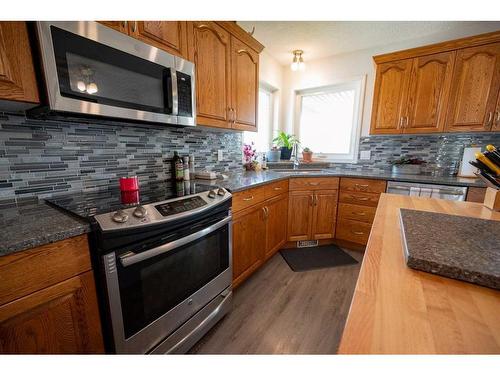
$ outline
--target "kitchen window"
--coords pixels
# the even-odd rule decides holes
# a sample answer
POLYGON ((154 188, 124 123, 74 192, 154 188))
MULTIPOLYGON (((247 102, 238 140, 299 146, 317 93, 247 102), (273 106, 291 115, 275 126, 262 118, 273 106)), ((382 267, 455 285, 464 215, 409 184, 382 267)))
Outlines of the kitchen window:
POLYGON ((277 91, 266 85, 261 84, 259 89, 258 104, 258 132, 244 132, 243 137, 244 144, 249 144, 253 141, 255 149, 259 152, 266 152, 271 148, 274 128, 275 106, 275 98, 277 91))
POLYGON ((301 146, 310 148, 315 153, 315 157, 334 162, 353 163, 357 161, 357 156, 361 124, 362 94, 364 87, 364 79, 356 80, 318 88, 297 91, 296 104, 296 110, 295 133, 301 141, 301 146))

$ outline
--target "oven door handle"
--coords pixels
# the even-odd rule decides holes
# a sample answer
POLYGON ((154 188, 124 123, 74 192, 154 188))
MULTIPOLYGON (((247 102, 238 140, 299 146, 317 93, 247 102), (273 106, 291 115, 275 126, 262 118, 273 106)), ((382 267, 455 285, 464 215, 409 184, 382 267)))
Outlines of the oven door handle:
POLYGON ((129 251, 118 257, 124 268, 137 263, 165 253, 203 237, 231 222, 232 217, 228 216, 222 220, 206 228, 179 239, 154 248, 140 253, 136 253, 129 251))

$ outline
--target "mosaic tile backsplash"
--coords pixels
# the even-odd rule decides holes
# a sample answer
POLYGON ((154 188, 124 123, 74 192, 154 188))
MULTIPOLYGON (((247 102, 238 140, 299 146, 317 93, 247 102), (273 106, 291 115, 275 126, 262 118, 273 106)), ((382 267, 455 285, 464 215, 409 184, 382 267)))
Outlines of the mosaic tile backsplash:
POLYGON ((359 151, 371 151, 371 160, 360 160, 355 164, 334 164, 330 166, 339 170, 346 169, 355 170, 386 171, 392 168, 390 161, 406 156, 417 157, 427 162, 422 169, 423 173, 442 175, 450 175, 456 173, 463 154, 463 148, 473 145, 484 148, 487 144, 493 144, 500 148, 500 133, 462 133, 458 134, 424 135, 380 136, 363 137, 360 140, 359 151))
MULTIPOLYGON (((138 175, 141 183, 162 181, 170 178, 170 162, 174 150, 182 155, 195 154, 197 170, 208 168, 218 171, 241 170, 242 151, 242 135, 238 132, 226 132, 201 128, 184 128, 152 126, 111 122, 98 123, 93 120, 68 121, 27 119, 22 115, 0 114, 0 208, 58 194, 102 189, 112 184, 117 185, 117 176, 138 175), (217 162, 217 149, 224 149, 225 161, 217 162)), ((421 158, 427 162, 423 172, 439 174, 449 174, 455 172, 462 155, 463 147, 475 144, 483 147, 490 142, 500 147, 500 133, 477 133, 469 134, 378 136, 362 137, 360 141, 360 151, 371 151, 371 160, 360 160, 355 164, 332 164, 333 169, 349 169, 373 171, 391 169, 389 161, 406 155, 421 158)))
POLYGON ((81 191, 98 190, 111 184, 118 185, 117 176, 138 175, 141 183, 170 179, 171 159, 175 150, 181 155, 195 154, 195 168, 227 171, 241 168, 242 153, 241 149, 242 139, 241 133, 208 130, 200 127, 194 128, 161 127, 156 125, 146 126, 110 122, 98 123, 86 121, 72 122, 27 119, 22 115, 0 114, 0 207, 32 201, 37 197, 43 198, 58 194, 81 191), (217 162, 217 149, 224 149, 224 161, 217 162))

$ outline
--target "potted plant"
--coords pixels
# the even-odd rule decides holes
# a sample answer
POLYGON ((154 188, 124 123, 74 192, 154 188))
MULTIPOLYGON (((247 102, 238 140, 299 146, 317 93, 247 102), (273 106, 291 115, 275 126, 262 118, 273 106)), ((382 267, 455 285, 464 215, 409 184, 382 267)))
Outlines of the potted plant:
POLYGON ((277 147, 280 147, 281 155, 281 160, 290 160, 293 146, 300 143, 298 139, 294 135, 288 134, 283 131, 279 131, 277 137, 273 138, 273 143, 275 143, 277 147))
POLYGON ((419 174, 421 171, 421 165, 425 164, 426 162, 418 158, 413 158, 408 156, 404 156, 399 159, 390 161, 389 163, 392 164, 392 172, 395 174, 419 174))
POLYGON ((313 152, 309 149, 311 148, 306 147, 304 149, 303 147, 302 153, 303 161, 306 162, 312 162, 312 158, 313 152))
POLYGON ((256 151, 253 147, 254 143, 249 144, 244 144, 243 147, 243 165, 246 171, 255 170, 256 170, 258 166, 258 162, 256 159, 256 151))
POLYGON ((281 153, 277 146, 273 146, 271 150, 267 152, 267 161, 270 162, 278 162, 280 158, 281 153))

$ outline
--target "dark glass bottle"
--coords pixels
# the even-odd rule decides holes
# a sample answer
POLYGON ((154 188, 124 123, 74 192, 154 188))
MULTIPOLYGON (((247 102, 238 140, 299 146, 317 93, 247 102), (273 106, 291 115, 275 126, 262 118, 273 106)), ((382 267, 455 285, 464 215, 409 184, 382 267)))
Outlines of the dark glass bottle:
POLYGON ((179 156, 177 151, 174 151, 174 156, 172 160, 172 178, 176 181, 183 181, 184 174, 183 171, 183 162, 181 157, 179 156))

